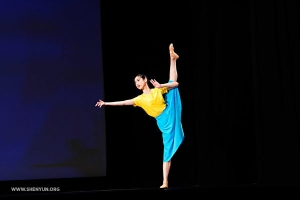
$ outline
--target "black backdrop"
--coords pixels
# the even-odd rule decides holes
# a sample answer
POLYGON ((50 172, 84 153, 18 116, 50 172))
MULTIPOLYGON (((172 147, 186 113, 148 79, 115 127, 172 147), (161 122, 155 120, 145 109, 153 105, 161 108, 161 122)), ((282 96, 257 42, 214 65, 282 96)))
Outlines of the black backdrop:
MULTIPOLYGON (((180 56, 178 62, 179 84, 183 107, 182 122, 186 137, 182 146, 174 158, 170 174, 170 182, 174 185, 199 185, 262 184, 296 184, 299 178, 299 116, 300 112, 299 75, 299 6, 298 1, 218 1, 205 0, 201 1, 163 1, 166 3, 150 2, 102 2, 103 55, 105 87, 105 101, 112 101, 129 99, 139 94, 133 83, 136 73, 145 73, 150 78, 154 78, 160 82, 168 81, 169 60, 168 47, 169 43, 174 43, 175 50, 180 56)), ((149 117, 140 108, 126 107, 106 107, 108 162, 108 177, 116 187, 137 187, 158 186, 162 180, 161 164, 162 160, 162 152, 161 135, 156 126, 155 120, 149 117)))

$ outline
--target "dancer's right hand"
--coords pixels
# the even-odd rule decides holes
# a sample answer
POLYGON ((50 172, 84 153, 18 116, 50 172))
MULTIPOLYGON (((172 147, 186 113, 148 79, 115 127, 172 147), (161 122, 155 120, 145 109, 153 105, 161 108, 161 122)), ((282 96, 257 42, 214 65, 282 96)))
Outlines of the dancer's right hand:
POLYGON ((106 104, 105 103, 105 102, 101 100, 100 100, 95 104, 95 108, 96 106, 101 107, 106 104))

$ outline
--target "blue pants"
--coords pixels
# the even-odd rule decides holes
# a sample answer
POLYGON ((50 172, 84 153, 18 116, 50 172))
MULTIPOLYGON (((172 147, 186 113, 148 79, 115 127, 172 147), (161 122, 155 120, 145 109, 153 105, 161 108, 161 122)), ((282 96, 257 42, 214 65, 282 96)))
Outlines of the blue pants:
POLYGON ((174 88, 170 90, 169 90, 167 94, 165 96, 166 107, 164 111, 158 116, 156 118, 157 124, 162 134, 164 148, 163 157, 163 162, 168 162, 173 156, 183 141, 184 137, 184 134, 182 126, 181 119, 182 107, 181 100, 178 88, 174 88))

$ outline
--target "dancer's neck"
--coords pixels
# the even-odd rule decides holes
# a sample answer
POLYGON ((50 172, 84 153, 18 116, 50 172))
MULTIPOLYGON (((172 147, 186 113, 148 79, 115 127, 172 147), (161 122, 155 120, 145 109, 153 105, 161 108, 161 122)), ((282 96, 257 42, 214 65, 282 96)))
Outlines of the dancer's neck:
POLYGON ((151 90, 148 85, 146 85, 143 90, 143 93, 146 94, 150 94, 151 92, 151 90))

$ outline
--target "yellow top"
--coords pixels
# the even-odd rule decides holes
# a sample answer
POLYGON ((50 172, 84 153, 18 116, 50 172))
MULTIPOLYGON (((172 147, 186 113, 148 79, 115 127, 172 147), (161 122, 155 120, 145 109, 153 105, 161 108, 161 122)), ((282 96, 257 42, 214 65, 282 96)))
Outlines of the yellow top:
POLYGON ((164 94, 168 92, 167 88, 165 87, 163 88, 155 88, 151 89, 151 93, 147 94, 142 94, 132 99, 135 107, 137 106, 142 108, 148 115, 154 117, 154 118, 158 116, 162 113, 166 106, 164 99, 162 94, 164 94))

